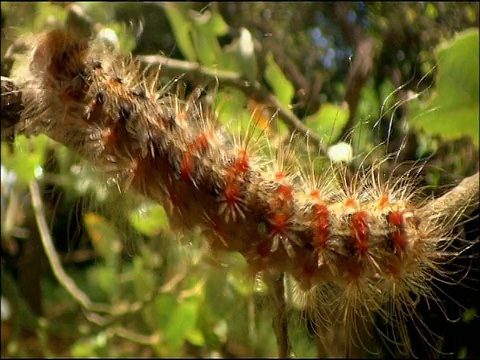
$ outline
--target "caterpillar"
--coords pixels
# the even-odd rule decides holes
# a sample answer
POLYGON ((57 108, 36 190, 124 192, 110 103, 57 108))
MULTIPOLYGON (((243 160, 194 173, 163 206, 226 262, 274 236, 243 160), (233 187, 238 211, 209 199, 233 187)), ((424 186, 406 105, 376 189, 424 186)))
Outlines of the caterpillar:
MULTIPOLYGON (((310 168, 302 168, 295 157, 294 141, 270 154, 261 146, 255 121, 250 122, 244 135, 230 135, 219 125, 214 113, 204 108, 195 93, 186 99, 160 89, 158 71, 151 76, 142 76, 139 63, 134 60, 122 60, 98 41, 88 39, 57 29, 39 35, 31 55, 28 80, 22 89, 24 106, 17 132, 30 136, 42 133, 63 144, 93 164, 121 192, 136 192, 163 205, 173 228, 183 231, 201 227, 212 252, 238 252, 244 257, 252 273, 286 273, 294 279, 299 300, 320 327, 328 328, 349 322, 345 335, 352 346, 361 342, 360 331, 367 331, 375 313, 399 330, 397 334, 382 333, 385 339, 407 353, 409 348, 405 333, 405 318, 415 317, 416 295, 436 300, 429 285, 432 279, 450 275, 441 268, 469 246, 451 250, 454 240, 453 227, 462 217, 464 210, 479 203, 473 195, 452 213, 440 212, 430 199, 422 199, 412 182, 413 169, 397 179, 383 178, 381 160, 361 170, 347 181, 346 170, 340 171, 341 182, 335 181, 333 164, 324 176, 318 176, 310 158, 310 168)), ((478 176, 468 180, 470 184, 478 181, 478 176)))

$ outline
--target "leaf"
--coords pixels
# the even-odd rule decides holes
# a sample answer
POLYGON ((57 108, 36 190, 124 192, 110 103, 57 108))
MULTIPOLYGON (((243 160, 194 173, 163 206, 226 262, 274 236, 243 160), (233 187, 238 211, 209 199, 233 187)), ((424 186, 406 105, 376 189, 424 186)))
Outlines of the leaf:
POLYGON ((437 50, 438 56, 438 66, 437 87, 430 99, 425 103, 413 103, 411 107, 411 124, 431 135, 440 135, 446 139, 455 139, 464 136, 471 136, 478 147, 479 140, 479 29, 469 29, 459 34, 451 41, 446 42, 440 45, 437 50))
POLYGON ((107 298, 111 299, 117 295, 118 289, 118 279, 115 268, 111 266, 104 266, 98 265, 91 268, 91 271, 89 273, 90 283, 94 283, 102 291, 106 294, 107 298))
POLYGON ((212 29, 217 36, 222 36, 227 34, 229 26, 225 21, 219 11, 217 3, 211 3, 211 7, 210 7, 212 15, 211 21, 212 25, 212 29))
POLYGON ((187 61, 197 62, 197 58, 192 40, 190 34, 192 30, 192 21, 188 17, 187 12, 184 8, 183 4, 164 2, 163 7, 171 25, 177 44, 187 61))
POLYGON ((163 207, 160 205, 154 205, 145 204, 140 207, 129 213, 129 218, 130 222, 135 229, 140 233, 149 236, 154 236, 159 234, 162 229, 168 229, 169 227, 168 217, 163 207))
POLYGON ((203 13, 191 12, 191 17, 193 21, 194 29, 192 33, 193 42, 197 56, 201 64, 211 67, 219 66, 222 55, 222 50, 218 41, 217 36, 222 35, 223 29, 218 23, 218 16, 216 17, 210 11, 206 11, 203 13), (220 33, 216 32, 220 29, 220 33))
POLYGON ((40 135, 31 139, 24 136, 18 136, 15 140, 15 152, 11 153, 6 143, 2 142, 2 154, 10 154, 7 156, 2 156, 2 163, 7 170, 14 171, 18 181, 23 184, 27 184, 38 175, 42 173, 42 167, 44 162, 45 152, 49 139, 44 135, 40 135))
POLYGON ((71 349, 71 353, 73 357, 98 357, 113 356, 117 351, 110 346, 109 345, 107 332, 103 331, 91 336, 87 337, 83 337, 78 340, 73 344, 71 349))
POLYGON ((473 307, 469 308, 470 309, 465 310, 462 316, 463 322, 468 323, 472 322, 477 316, 478 310, 477 312, 477 308, 473 307))
POLYGON ((311 115, 305 119, 305 124, 324 139, 329 144, 335 143, 340 134, 349 117, 349 112, 347 106, 344 107, 330 103, 324 103, 316 114, 311 115))
POLYGON ((224 61, 223 59, 224 68, 230 70, 240 72, 241 75, 250 82, 254 82, 256 80, 258 73, 258 69, 254 46, 253 38, 250 32, 245 28, 240 28, 240 36, 224 48, 224 61))
MULTIPOLYGON (((196 329, 196 324, 197 320, 200 297, 194 296, 178 302, 176 307, 174 308, 168 325, 165 329, 165 339, 167 343, 175 348, 181 347, 189 334, 196 329)), ((201 341, 200 336, 202 334, 196 334, 191 338, 197 341, 201 341)))
POLYGON ((134 290, 136 298, 142 298, 147 294, 152 292, 154 287, 155 281, 152 276, 152 273, 148 270, 144 264, 144 260, 142 256, 135 256, 133 260, 133 274, 134 290))
POLYGON ((106 259, 107 263, 114 265, 121 250, 121 239, 115 227, 111 224, 105 218, 94 213, 85 213, 84 218, 85 226, 90 237, 95 250, 98 255, 106 259))
POLYGON ((38 32, 43 31, 47 25, 52 26, 52 22, 57 25, 63 24, 67 16, 67 11, 66 7, 62 7, 57 4, 46 2, 40 2, 36 4, 36 15, 33 22, 33 31, 38 32), (55 14, 54 18, 51 14, 55 14))
POLYGON ((273 89, 274 94, 282 104, 288 107, 289 106, 294 95, 294 87, 285 76, 280 68, 273 58, 273 55, 269 52, 266 58, 266 64, 265 77, 269 84, 273 89))
POLYGON ((155 297, 155 299, 150 303, 146 304, 142 311, 142 317, 144 321, 152 332, 159 330, 163 331, 168 328, 171 320, 171 316, 174 310, 177 306, 177 302, 174 296, 168 293, 165 293, 155 297))
POLYGON ((215 98, 215 108, 219 115, 219 119, 226 128, 233 133, 245 133, 250 121, 250 114, 246 111, 247 103, 247 98, 240 90, 232 88, 227 88, 219 91, 215 98))
POLYGON ((134 35, 131 30, 130 32, 124 23, 120 23, 114 22, 115 23, 110 23, 108 27, 112 29, 117 35, 119 43, 120 48, 123 54, 126 55, 130 54, 134 50, 136 46, 136 40, 134 35))

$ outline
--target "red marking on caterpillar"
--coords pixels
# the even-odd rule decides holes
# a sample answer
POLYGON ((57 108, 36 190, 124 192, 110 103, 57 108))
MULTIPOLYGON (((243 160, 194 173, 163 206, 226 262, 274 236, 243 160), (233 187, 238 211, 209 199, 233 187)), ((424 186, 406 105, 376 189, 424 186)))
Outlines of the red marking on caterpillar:
POLYGON ((285 206, 290 206, 290 203, 293 199, 293 191, 292 186, 282 183, 279 187, 277 191, 279 197, 288 205, 285 206))
POLYGON ((328 209, 326 205, 321 203, 313 204, 312 214, 313 214, 312 220, 313 224, 313 243, 315 248, 318 249, 325 250, 326 248, 329 231, 329 213, 328 209))
POLYGON ((228 170, 232 172, 232 174, 238 173, 243 174, 249 171, 250 167, 249 162, 249 157, 246 149, 240 149, 239 152, 238 156, 234 161, 230 169, 228 170))
POLYGON ((396 211, 390 212, 387 216, 387 220, 393 228, 391 235, 391 240, 394 251, 396 254, 401 255, 407 250, 408 242, 407 235, 405 231, 404 214, 402 211, 396 211))
POLYGON ((369 246, 368 241, 368 233, 367 218, 366 220, 367 214, 363 211, 352 214, 351 222, 352 236, 354 240, 354 247, 356 252, 362 257, 366 255, 368 251, 369 246))
POLYGON ((184 154, 182 161, 180 165, 180 178, 185 181, 191 181, 194 183, 193 173, 194 163, 194 158, 190 151, 186 150, 188 151, 184 154))

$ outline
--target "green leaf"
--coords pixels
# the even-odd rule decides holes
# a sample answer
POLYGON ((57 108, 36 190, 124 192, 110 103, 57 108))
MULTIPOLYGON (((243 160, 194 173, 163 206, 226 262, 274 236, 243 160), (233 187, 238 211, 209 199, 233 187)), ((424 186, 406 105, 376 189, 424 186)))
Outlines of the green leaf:
POLYGON ((233 71, 241 72, 239 73, 250 82, 254 82, 256 80, 258 73, 258 69, 254 46, 253 38, 250 32, 245 28, 240 28, 240 36, 224 48, 223 68, 233 71))
POLYGON ((104 266, 98 265, 91 268, 91 271, 89 273, 90 283, 95 283, 98 288, 106 294, 109 299, 110 299, 116 296, 118 291, 118 279, 115 268, 110 266, 104 266))
POLYGON ((462 316, 463 322, 468 323, 469 323, 474 320, 477 316, 477 308, 473 307, 464 311, 463 315, 462 316))
POLYGON ((328 145, 335 143, 347 121, 349 116, 349 112, 347 107, 344 107, 330 103, 324 103, 316 113, 310 116, 305 119, 305 124, 324 139, 328 145))
POLYGON ((163 207, 160 205, 143 204, 142 206, 129 213, 129 218, 130 222, 137 232, 149 236, 154 236, 159 234, 162 229, 168 229, 169 227, 168 217, 163 207))
POLYGON ((122 53, 126 55, 130 54, 136 46, 136 40, 134 35, 132 31, 128 29, 124 23, 113 22, 107 26, 112 29, 117 35, 119 41, 119 45, 122 53))
POLYGON ((85 226, 90 237, 93 245, 97 254, 102 257, 105 258, 108 264, 115 266, 117 258, 120 253, 122 245, 120 237, 115 227, 105 218, 94 213, 85 213, 84 218, 85 226))
POLYGON ((227 89, 220 90, 215 97, 215 108, 219 115, 219 119, 232 134, 236 134, 240 133, 245 134, 247 128, 250 121, 251 117, 246 109, 247 105, 247 98, 240 90, 232 88, 225 88, 227 89))
POLYGON ((188 17, 188 9, 182 4, 176 3, 164 2, 163 7, 171 25, 177 43, 182 53, 188 61, 197 62, 197 58, 192 40, 190 34, 192 30, 192 21, 188 17))
POLYGON ((85 338, 81 338, 72 345, 71 353, 73 357, 97 357, 114 356, 116 350, 109 346, 108 337, 104 331, 92 336, 85 338))
POLYGON ((44 162, 45 152, 49 139, 44 135, 39 135, 39 136, 28 138, 24 136, 18 136, 15 140, 15 151, 11 154, 6 143, 2 142, 2 154, 8 154, 8 156, 2 156, 2 163, 6 168, 7 170, 14 171, 19 182, 26 185, 40 173, 44 162))
POLYGON ((479 29, 468 29, 457 35, 453 40, 441 44, 438 49, 438 68, 437 87, 431 97, 425 104, 419 103, 412 103, 411 110, 411 124, 431 135, 440 135, 446 139, 455 139, 464 136, 471 136, 474 142, 478 147, 479 134, 479 29))
MULTIPOLYGON (((196 323, 198 315, 199 301, 200 300, 198 296, 193 296, 178 303, 172 312, 169 324, 165 330, 165 341, 175 348, 181 347, 186 339, 188 334, 196 329, 196 323)), ((200 340, 200 334, 197 334, 191 338, 195 340, 200 340)))
POLYGON ((155 284, 155 280, 153 279, 152 274, 146 267, 144 264, 144 260, 142 256, 135 256, 133 260, 133 274, 134 290, 136 298, 142 298, 147 294, 152 292, 155 284))
POLYGON ((273 89, 274 94, 282 104, 288 107, 289 106, 294 95, 294 87, 288 80, 283 73, 281 69, 278 65, 273 58, 273 55, 269 52, 266 58, 266 64, 265 77, 269 84, 273 89))
POLYGON ((147 304, 142 311, 142 315, 143 319, 148 326, 151 331, 154 332, 158 330, 165 330, 169 327, 174 309, 178 306, 178 303, 173 295, 168 293, 163 293, 156 297, 154 301, 147 304))
POLYGON ((34 32, 44 31, 46 26, 52 26, 52 23, 57 24, 63 24, 65 20, 67 15, 67 11, 66 7, 62 7, 57 4, 50 3, 46 2, 40 2, 36 4, 37 8, 36 15, 34 19, 33 26, 34 32), (51 21, 53 17, 54 21, 51 21))
POLYGON ((197 56, 201 64, 211 67, 215 67, 219 65, 222 54, 222 50, 216 37, 222 33, 217 33, 218 28, 222 30, 218 23, 218 15, 216 20, 214 14, 209 11, 203 12, 205 13, 191 12, 191 17, 193 21, 194 29, 192 33, 193 42, 197 56))
POLYGON ((211 20, 212 26, 211 24, 212 29, 217 36, 222 36, 227 34, 228 30, 228 25, 224 20, 222 16, 219 11, 217 3, 211 3, 211 10, 212 16, 211 20))

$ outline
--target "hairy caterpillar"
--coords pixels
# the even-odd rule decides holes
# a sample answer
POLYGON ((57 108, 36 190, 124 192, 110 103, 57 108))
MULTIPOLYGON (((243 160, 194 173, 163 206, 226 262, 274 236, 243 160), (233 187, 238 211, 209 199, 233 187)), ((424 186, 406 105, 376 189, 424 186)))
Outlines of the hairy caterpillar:
MULTIPOLYGON (((244 137, 232 138, 217 127, 214 115, 203 110, 195 96, 186 100, 158 91, 157 79, 138 79, 139 67, 135 62, 121 63, 100 44, 58 30, 39 35, 30 66, 31 78, 23 90, 26 109, 22 115, 22 132, 29 134, 43 133, 71 148, 106 173, 109 180, 123 192, 133 190, 164 205, 172 225, 182 229, 205 228, 210 246, 214 250, 239 252, 245 257, 253 273, 288 273, 295 279, 300 295, 322 326, 336 326, 338 322, 369 322, 376 312, 403 332, 404 318, 413 315, 414 302, 409 293, 432 298, 429 288, 430 277, 441 276, 441 264, 459 254, 450 250, 452 225, 461 217, 461 209, 447 219, 432 211, 427 201, 418 199, 408 174, 396 181, 382 179, 380 163, 354 176, 352 182, 340 186, 326 176, 319 180, 313 169, 301 169, 295 162, 293 150, 288 147, 266 157, 256 142, 255 123, 251 123, 244 137), (384 310, 385 303, 393 309, 384 310)), ((407 339, 398 340, 385 335, 389 341, 408 348, 407 339)), ((354 343, 357 334, 347 333, 354 343)))

